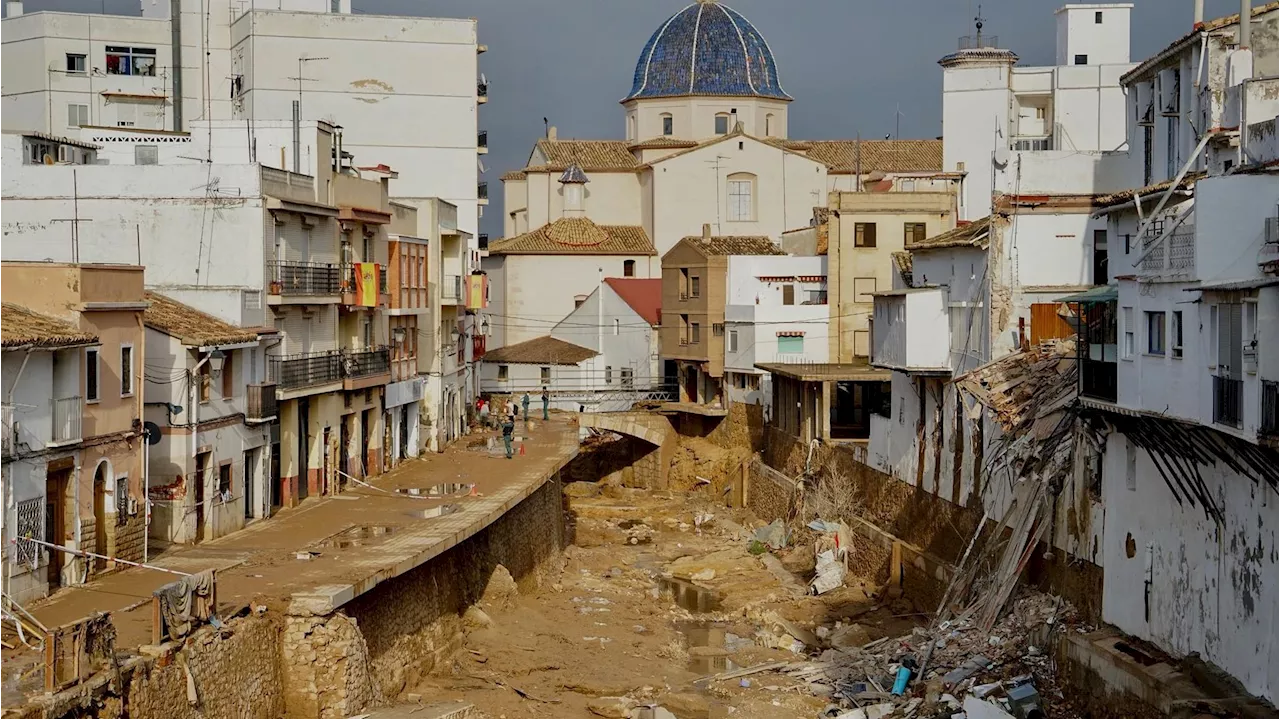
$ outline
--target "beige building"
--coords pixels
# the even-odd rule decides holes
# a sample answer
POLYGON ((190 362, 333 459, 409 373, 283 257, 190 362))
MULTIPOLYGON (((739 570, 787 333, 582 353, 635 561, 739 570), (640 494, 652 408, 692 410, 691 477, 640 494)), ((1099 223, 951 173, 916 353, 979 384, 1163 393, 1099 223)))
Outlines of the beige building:
POLYGON ((959 176, 941 176, 934 178, 913 178, 904 189, 904 180, 885 178, 885 190, 868 192, 832 192, 829 196, 829 217, 826 231, 827 247, 817 247, 828 255, 828 299, 831 321, 829 333, 830 359, 836 363, 852 362, 855 357, 866 359, 869 355, 873 293, 894 288, 894 275, 900 272, 904 261, 907 244, 923 240, 955 227, 959 176))
POLYGON ((73 549, 135 561, 143 557, 145 529, 142 450, 143 376, 145 341, 142 317, 145 307, 142 266, 117 265, 5 262, 0 269, 5 306, 0 318, 4 347, 6 493, 20 493, 6 497, 6 553, 16 551, 28 567, 44 567, 31 573, 23 594, 37 595, 112 568, 104 559, 83 560, 64 553, 26 547, 10 549, 9 539, 28 536, 73 549), (28 471, 14 478, 15 462, 25 459, 28 471), (51 356, 41 350, 57 347, 51 356))

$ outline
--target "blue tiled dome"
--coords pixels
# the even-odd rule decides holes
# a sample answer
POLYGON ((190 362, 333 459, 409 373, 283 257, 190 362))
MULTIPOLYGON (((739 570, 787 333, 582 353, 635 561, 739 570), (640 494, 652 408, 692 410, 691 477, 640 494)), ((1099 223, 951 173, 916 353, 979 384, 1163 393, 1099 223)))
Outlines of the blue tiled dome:
POLYGON ((787 100, 791 99, 782 89, 773 55, 765 39, 747 19, 737 12, 713 0, 700 0, 676 13, 663 23, 647 42, 637 62, 631 91, 624 100, 691 95, 762 97, 787 100))

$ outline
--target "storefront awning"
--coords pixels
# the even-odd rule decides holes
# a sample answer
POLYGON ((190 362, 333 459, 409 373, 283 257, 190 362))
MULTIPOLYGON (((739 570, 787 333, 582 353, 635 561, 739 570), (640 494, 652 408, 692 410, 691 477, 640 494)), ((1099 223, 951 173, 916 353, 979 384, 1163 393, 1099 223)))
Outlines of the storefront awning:
POLYGON ((1093 288, 1083 292, 1077 293, 1060 298, 1054 301, 1065 303, 1097 303, 1113 301, 1118 298, 1118 287, 1111 285, 1106 285, 1093 288))

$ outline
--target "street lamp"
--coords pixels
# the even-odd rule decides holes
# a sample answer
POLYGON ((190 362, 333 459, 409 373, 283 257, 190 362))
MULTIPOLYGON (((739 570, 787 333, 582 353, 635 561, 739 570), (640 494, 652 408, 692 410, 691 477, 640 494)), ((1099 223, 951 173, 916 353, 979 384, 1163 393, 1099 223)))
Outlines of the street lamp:
POLYGON ((217 374, 221 374, 225 365, 226 353, 219 349, 215 349, 209 356, 210 368, 212 373, 217 374))

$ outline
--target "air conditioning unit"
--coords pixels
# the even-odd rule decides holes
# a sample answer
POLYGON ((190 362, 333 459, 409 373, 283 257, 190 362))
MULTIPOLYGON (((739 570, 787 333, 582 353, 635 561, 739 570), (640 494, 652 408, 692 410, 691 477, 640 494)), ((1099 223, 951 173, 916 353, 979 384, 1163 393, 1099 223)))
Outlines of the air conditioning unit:
POLYGON ((128 500, 128 512, 130 516, 136 516, 138 512, 138 502, 137 498, 131 497, 128 500))

